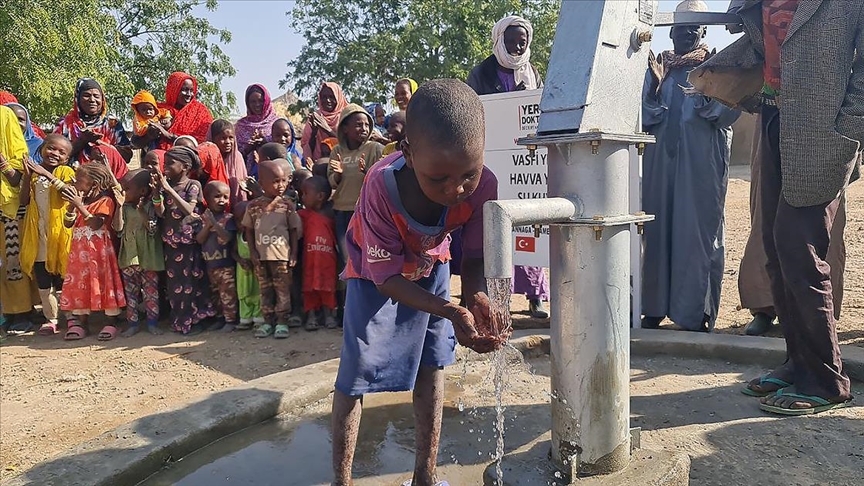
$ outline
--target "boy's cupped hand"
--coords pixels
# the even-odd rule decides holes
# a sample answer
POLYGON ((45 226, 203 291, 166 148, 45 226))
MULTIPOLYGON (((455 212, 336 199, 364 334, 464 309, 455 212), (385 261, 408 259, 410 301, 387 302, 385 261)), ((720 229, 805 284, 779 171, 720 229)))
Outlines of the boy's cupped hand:
POLYGON ((492 330, 488 297, 484 300, 478 298, 472 306, 470 312, 467 308, 459 307, 452 319, 457 340, 462 345, 482 354, 491 352, 502 348, 508 336, 493 334, 492 330))

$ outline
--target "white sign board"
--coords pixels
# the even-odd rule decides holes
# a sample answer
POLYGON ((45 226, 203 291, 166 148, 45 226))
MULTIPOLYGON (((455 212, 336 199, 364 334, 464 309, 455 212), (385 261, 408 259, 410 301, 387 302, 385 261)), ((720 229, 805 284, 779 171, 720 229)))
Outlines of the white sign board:
MULTIPOLYGON (((542 90, 531 90, 480 96, 485 109, 486 131, 485 163, 495 174, 499 182, 498 191, 498 199, 533 199, 546 198, 547 184, 547 149, 539 146, 532 157, 527 149, 516 144, 516 140, 536 132, 540 114, 539 106, 542 90)), ((513 247, 515 264, 520 265, 549 267, 549 250, 548 227, 542 227, 540 236, 535 238, 533 226, 514 227, 513 247)))

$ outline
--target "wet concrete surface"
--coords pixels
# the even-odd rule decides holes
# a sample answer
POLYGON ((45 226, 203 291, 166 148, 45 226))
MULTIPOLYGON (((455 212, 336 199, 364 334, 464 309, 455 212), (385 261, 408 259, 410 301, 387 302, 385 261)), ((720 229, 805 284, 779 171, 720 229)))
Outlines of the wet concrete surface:
MULTIPOLYGON (((642 447, 649 449, 688 453, 691 457, 691 485, 765 484, 804 485, 815 484, 864 485, 864 409, 852 408, 809 417, 779 419, 760 412, 757 400, 740 394, 742 382, 766 370, 705 359, 632 358, 631 389, 632 425, 642 427, 642 447)), ((326 485, 332 478, 330 462, 329 400, 324 400, 294 414, 282 416, 223 439, 167 467, 141 484, 145 486, 276 485, 326 485)), ((483 472, 495 455, 495 409, 491 368, 487 362, 461 362, 449 369, 438 474, 453 486, 483 485, 483 472)), ((399 485, 412 476, 414 443, 413 416, 410 393, 391 393, 366 396, 354 469, 357 486, 399 485)), ((530 369, 512 359, 504 395, 506 428, 505 452, 515 457, 535 447, 548 447, 549 413, 549 360, 542 358, 530 361, 530 369)), ((551 474, 544 484, 556 484, 556 478, 551 474)), ((855 383, 857 395, 864 394, 864 387, 855 383)))

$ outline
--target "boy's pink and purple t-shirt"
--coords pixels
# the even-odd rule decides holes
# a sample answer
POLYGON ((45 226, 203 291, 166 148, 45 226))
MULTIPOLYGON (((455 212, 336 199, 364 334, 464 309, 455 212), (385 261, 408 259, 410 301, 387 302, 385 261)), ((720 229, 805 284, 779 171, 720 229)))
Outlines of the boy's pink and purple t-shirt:
POLYGON ((485 201, 497 199, 497 180, 490 170, 484 167, 478 187, 466 200, 454 206, 446 208, 437 226, 427 226, 419 223, 410 216, 402 205, 395 178, 396 172, 405 167, 405 160, 401 153, 395 153, 374 165, 367 175, 346 235, 347 263, 342 279, 358 278, 368 280, 379 286, 392 276, 400 274, 412 282, 429 276, 436 262, 446 262, 450 260, 450 232, 462 228, 462 250, 466 258, 482 258, 483 246, 482 207, 485 201))

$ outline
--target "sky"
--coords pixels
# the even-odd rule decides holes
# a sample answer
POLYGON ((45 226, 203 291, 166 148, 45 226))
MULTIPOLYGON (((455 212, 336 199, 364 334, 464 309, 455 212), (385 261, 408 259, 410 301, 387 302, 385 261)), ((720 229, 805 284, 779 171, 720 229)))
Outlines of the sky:
MULTIPOLYGON (((256 82, 266 86, 274 98, 284 93, 278 87, 278 82, 284 78, 288 69, 286 64, 298 56, 304 43, 303 37, 293 30, 286 15, 294 6, 294 1, 254 0, 221 0, 213 13, 200 6, 197 13, 206 17, 215 27, 227 29, 232 32, 232 42, 222 47, 229 56, 238 74, 223 81, 222 90, 235 92, 241 111, 245 111, 243 104, 243 95, 247 86, 256 82)), ((707 43, 709 47, 721 49, 735 39, 721 26, 708 27, 707 43)), ((669 28, 657 28, 655 32, 652 48, 655 52, 670 49, 669 28)), ((707 0, 710 11, 726 11, 729 0, 707 0)), ((679 0, 660 0, 659 11, 673 11, 679 0)), ((591 1, 587 0, 564 0, 569 1, 591 1)))

